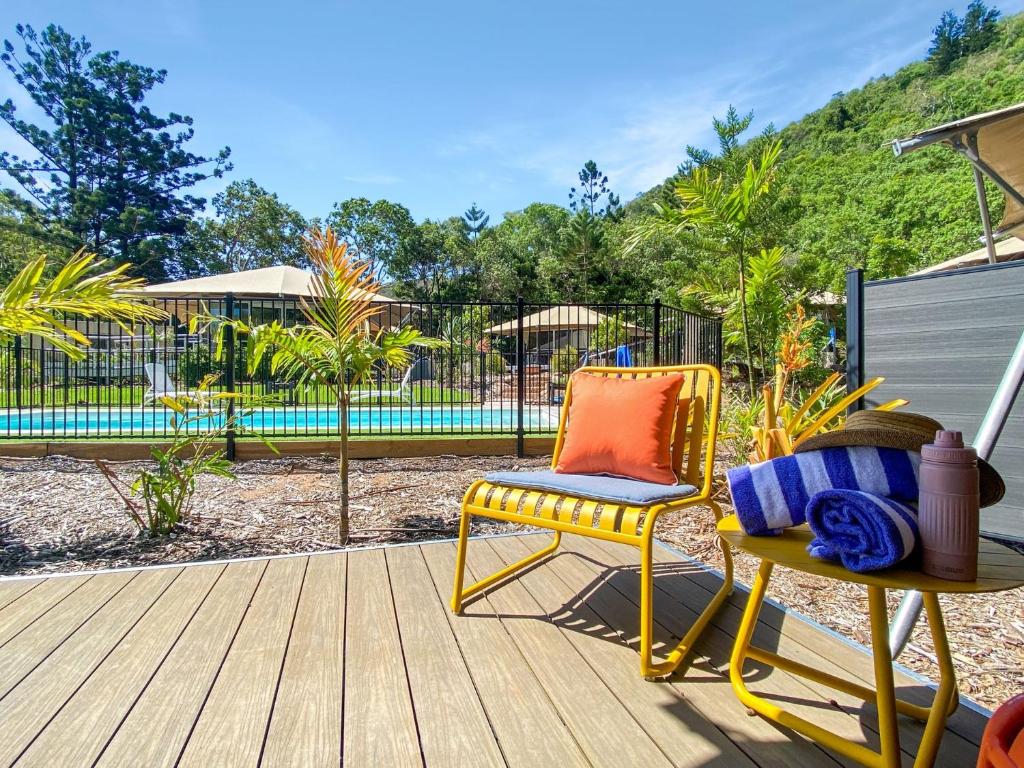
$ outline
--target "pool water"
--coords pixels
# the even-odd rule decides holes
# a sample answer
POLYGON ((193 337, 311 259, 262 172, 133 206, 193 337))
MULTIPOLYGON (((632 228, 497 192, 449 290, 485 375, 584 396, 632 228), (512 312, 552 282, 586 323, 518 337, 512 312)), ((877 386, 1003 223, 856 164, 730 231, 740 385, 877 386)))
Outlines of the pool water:
MULTIPOLYGON (((171 410, 161 406, 143 408, 91 407, 0 411, 0 436, 16 437, 51 436, 107 436, 158 435, 170 432, 171 410)), ((356 407, 349 411, 349 427, 351 432, 384 434, 419 433, 440 433, 457 434, 516 431, 517 410, 513 407, 478 405, 470 406, 356 407)), ((338 430, 338 413, 332 406, 319 407, 259 408, 238 417, 241 427, 268 435, 299 436, 307 434, 336 434, 338 430)), ((547 409, 526 408, 523 424, 529 429, 552 427, 556 424, 547 409)), ((188 431, 202 431, 209 426, 206 420, 197 420, 188 431)))

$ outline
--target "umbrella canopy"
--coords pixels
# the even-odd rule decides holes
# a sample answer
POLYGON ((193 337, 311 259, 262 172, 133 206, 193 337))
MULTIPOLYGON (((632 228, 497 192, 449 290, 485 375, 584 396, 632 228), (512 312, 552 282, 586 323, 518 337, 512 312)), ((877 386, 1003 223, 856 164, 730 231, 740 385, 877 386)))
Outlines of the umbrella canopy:
MULTIPOLYGON (((154 298, 222 297, 229 292, 239 296, 250 296, 282 298, 311 297, 316 296, 312 273, 292 266, 274 266, 264 268, 202 277, 146 286, 132 293, 154 298)), ((378 294, 373 297, 375 302, 392 303, 396 300, 378 294)))
MULTIPOLYGON (((522 322, 524 330, 528 333, 543 331, 551 331, 594 328, 604 321, 609 321, 609 317, 589 308, 581 306, 559 305, 538 311, 523 318, 522 322)), ((483 332, 488 334, 508 336, 517 334, 518 320, 512 320, 487 329, 483 332)), ((634 337, 648 335, 632 323, 623 322, 628 334, 634 337)))

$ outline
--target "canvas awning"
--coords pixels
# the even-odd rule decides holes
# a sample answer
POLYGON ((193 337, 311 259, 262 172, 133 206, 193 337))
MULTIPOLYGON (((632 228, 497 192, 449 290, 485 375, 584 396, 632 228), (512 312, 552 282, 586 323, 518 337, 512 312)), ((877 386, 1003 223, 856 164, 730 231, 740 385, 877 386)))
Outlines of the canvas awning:
MULTIPOLYGON (((265 268, 207 276, 146 286, 133 292, 154 298, 187 298, 222 297, 229 292, 242 297, 307 298, 316 296, 311 273, 292 266, 274 266, 265 268)), ((393 303, 397 300, 377 294, 373 301, 383 303, 393 303)))
POLYGON ((945 143, 967 159, 973 167, 985 236, 987 257, 990 263, 996 263, 995 238, 1005 234, 1024 233, 1024 139, 1024 102, 1010 107, 965 118, 892 142, 893 150, 897 156, 938 143, 945 143), (1005 200, 1004 215, 997 229, 993 230, 990 220, 983 177, 989 178, 1003 193, 1005 200))
MULTIPOLYGON (((529 333, 556 330, 591 329, 597 327, 602 321, 610 320, 608 316, 586 307, 580 306, 561 305, 548 308, 523 317, 522 323, 524 330, 529 333)), ((512 320, 486 329, 483 333, 495 335, 513 335, 517 333, 518 320, 512 320)), ((645 336, 648 334, 631 323, 622 322, 631 337, 645 336)))
MULTIPOLYGON (((925 268, 912 274, 922 275, 980 266, 989 263, 987 245, 968 253, 925 268)), ((995 244, 996 259, 999 263, 1024 259, 1024 240, 1017 237, 1012 236, 995 244)))

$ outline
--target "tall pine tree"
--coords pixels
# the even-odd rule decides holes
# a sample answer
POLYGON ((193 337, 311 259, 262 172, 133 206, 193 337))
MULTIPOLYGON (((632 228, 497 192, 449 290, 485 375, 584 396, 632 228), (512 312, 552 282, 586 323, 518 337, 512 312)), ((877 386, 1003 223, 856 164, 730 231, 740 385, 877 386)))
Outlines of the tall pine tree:
POLYGON ((483 209, 478 208, 475 202, 471 206, 464 214, 463 217, 469 237, 475 243, 478 239, 480 235, 487 227, 489 223, 489 217, 483 209))
POLYGON ((192 118, 174 113, 160 118, 143 103, 149 91, 164 81, 167 73, 122 60, 116 50, 94 54, 90 44, 51 24, 39 35, 31 26, 16 26, 25 54, 19 55, 10 41, 5 41, 0 59, 49 121, 44 127, 20 119, 12 99, 0 104, 0 118, 35 150, 36 157, 22 158, 10 152, 0 152, 0 168, 10 174, 50 220, 68 230, 82 246, 135 265, 136 273, 153 278, 162 277, 170 238, 183 234, 187 221, 206 204, 185 191, 210 176, 220 176, 230 167, 228 147, 211 159, 191 153, 184 146, 193 138, 192 118))

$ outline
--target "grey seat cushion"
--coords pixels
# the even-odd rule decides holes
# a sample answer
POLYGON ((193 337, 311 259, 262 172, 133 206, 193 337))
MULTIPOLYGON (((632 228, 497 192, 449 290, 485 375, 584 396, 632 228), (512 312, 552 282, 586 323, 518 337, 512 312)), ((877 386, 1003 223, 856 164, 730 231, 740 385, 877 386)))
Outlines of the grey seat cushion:
POLYGON ((492 472, 485 476, 485 481, 498 485, 568 494, 589 499, 625 504, 645 505, 682 499, 695 495, 699 490, 690 484, 666 485, 610 476, 557 473, 550 470, 519 472, 492 472))

